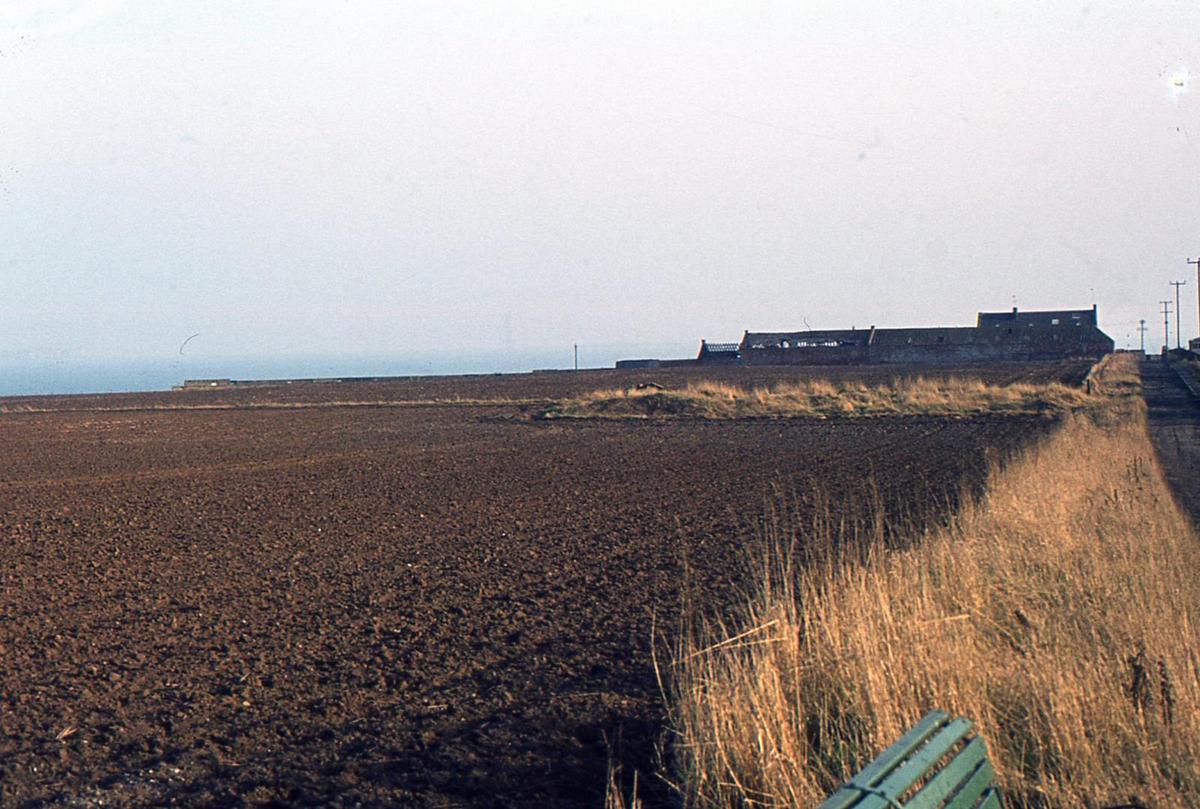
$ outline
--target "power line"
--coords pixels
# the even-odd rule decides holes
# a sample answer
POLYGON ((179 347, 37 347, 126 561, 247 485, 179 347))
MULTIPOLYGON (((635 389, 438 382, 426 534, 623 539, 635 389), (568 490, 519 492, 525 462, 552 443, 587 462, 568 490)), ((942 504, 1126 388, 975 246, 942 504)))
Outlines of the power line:
POLYGON ((1175 289, 1176 298, 1175 305, 1176 321, 1177 343, 1177 349, 1181 347, 1180 329, 1181 319, 1180 296, 1180 287, 1187 284, 1186 280, 1181 281, 1175 281, 1169 282, 1175 289))

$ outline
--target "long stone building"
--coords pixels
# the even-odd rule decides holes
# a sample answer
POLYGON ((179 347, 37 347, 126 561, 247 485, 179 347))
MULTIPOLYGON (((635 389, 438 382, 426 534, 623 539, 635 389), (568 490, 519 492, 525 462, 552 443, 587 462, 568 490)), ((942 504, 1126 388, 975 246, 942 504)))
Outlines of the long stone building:
POLYGON ((1041 361, 1076 358, 1097 359, 1113 351, 1115 342, 1098 327, 1097 307, 1081 310, 1041 311, 1020 312, 1015 306, 1011 311, 978 314, 976 324, 970 327, 884 328, 781 332, 746 332, 739 343, 703 343, 695 360, 632 360, 619 362, 617 367, 653 367, 700 364, 794 365, 889 364, 949 364, 998 361, 1041 361))

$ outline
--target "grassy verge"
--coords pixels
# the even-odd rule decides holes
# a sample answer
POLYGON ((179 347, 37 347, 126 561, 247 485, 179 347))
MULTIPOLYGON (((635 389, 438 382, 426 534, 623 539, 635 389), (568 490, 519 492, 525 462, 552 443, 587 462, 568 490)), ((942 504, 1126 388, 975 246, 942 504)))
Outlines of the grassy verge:
POLYGON ((968 416, 986 413, 1038 413, 1090 407, 1094 402, 1084 389, 1058 384, 991 385, 972 378, 932 379, 900 379, 884 385, 818 380, 749 390, 733 385, 703 382, 680 389, 645 388, 603 390, 554 403, 539 414, 544 419, 644 418, 670 416, 715 419, 752 418, 814 418, 904 415, 968 416))
POLYGON ((1054 436, 994 473, 983 500, 964 509, 953 522, 905 550, 884 551, 867 535, 856 551, 800 564, 798 547, 835 547, 841 539, 820 525, 767 531, 758 585, 731 624, 706 623, 688 631, 665 674, 671 697, 678 787, 688 806, 813 806, 932 707, 943 707, 978 721, 1011 806, 1097 806, 1129 802, 1132 796, 1153 806, 1200 806, 1200 565, 1200 538, 1174 504, 1150 445, 1141 403, 1111 401, 1104 411, 1068 416, 1054 436))

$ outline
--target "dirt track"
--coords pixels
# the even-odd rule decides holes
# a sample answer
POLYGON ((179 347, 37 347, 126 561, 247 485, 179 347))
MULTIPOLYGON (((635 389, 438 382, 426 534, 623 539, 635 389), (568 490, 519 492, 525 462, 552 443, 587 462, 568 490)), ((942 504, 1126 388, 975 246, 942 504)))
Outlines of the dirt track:
POLYGON ((1200 526, 1200 481, 1195 472, 1200 466, 1200 404, 1185 386, 1175 371, 1158 359, 1142 360, 1140 368, 1147 407, 1150 433, 1173 493, 1181 506, 1189 513, 1196 524, 1200 526))
MULTIPOLYGON (((873 478, 889 507, 919 514, 946 507, 964 482, 979 484, 989 449, 1015 446, 1047 428, 1045 420, 895 420, 531 424, 513 408, 414 407, 246 411, 73 412, 0 416, 0 519, 0 805, 293 805, 600 806, 609 739, 626 766, 647 769, 663 715, 649 657, 652 615, 669 636, 686 557, 700 591, 718 602, 735 574, 739 545, 772 486, 800 491, 819 480, 838 504, 858 500, 873 478)), ((42 399, 76 407, 131 397, 42 399)), ((547 395, 505 378, 502 395, 547 395)), ((399 382, 384 393, 394 398, 418 398, 399 382)), ((346 398, 346 392, 328 388, 298 396, 346 398)), ((147 406, 171 396, 132 397, 147 406)), ((479 395, 468 382, 458 394, 479 395)))

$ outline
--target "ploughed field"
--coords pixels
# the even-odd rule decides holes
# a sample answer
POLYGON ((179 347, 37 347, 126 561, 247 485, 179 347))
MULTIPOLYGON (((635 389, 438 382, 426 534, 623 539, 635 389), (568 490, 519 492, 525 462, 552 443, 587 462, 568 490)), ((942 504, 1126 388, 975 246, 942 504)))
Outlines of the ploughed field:
MULTIPOLYGON (((645 380, 672 385, 705 378, 756 384, 822 375, 884 382, 904 371, 891 368, 562 373, 313 385, 221 391, 0 400, 0 491, 0 806, 360 804, 438 806, 601 805, 609 751, 626 768, 650 769, 665 717, 651 659, 652 633, 673 638, 684 581, 713 609, 733 595, 743 546, 773 490, 798 504, 820 488, 834 512, 859 509, 868 499, 918 521, 944 513, 963 489, 981 485, 988 459, 1042 434, 1051 422, 1035 418, 537 422, 512 404, 338 407, 325 402, 554 397, 645 380), (317 406, 218 410, 170 409, 209 403, 286 402, 317 406)), ((968 370, 993 381, 1079 381, 1088 366, 1070 363, 968 370)))

